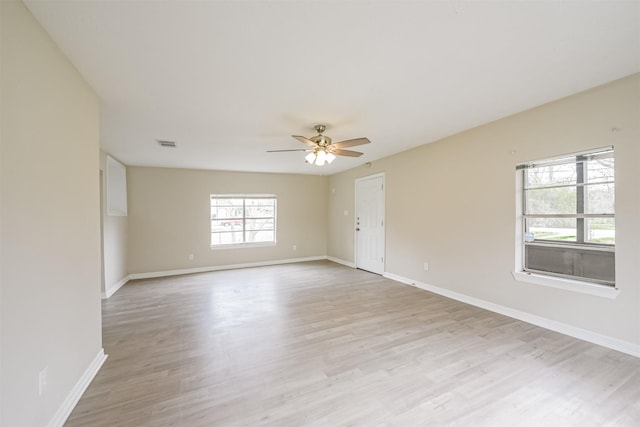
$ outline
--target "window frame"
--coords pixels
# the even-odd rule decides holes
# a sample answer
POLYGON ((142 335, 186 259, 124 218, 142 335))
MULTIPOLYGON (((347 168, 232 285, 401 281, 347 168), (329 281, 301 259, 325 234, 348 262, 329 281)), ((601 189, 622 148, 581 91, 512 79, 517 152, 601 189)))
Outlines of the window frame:
POLYGON ((274 194, 230 194, 210 193, 210 205, 209 213, 210 223, 210 248, 214 250, 251 247, 274 246, 277 244, 277 196, 274 194), (247 221, 256 219, 273 220, 273 228, 264 231, 273 231, 273 240, 256 242, 247 242, 246 233, 252 231, 260 231, 258 230, 247 230, 247 221), (214 218, 214 207, 212 203, 213 199, 236 200, 242 202, 242 217, 237 216, 220 218, 214 218), (248 207, 246 202, 253 199, 269 199, 273 201, 273 216, 261 217, 255 217, 247 216, 248 207), (231 232, 241 233, 243 242, 238 242, 213 244, 213 234, 221 234, 231 232), (214 231, 214 221, 227 221, 231 222, 240 221, 241 230, 214 231))
MULTIPOLYGON (((586 221, 590 218, 615 218, 615 203, 613 209, 613 213, 587 213, 585 198, 588 186, 596 184, 585 182, 586 161, 602 156, 606 156, 610 151, 610 157, 614 156, 614 147, 610 146, 597 149, 539 160, 516 165, 516 208, 517 212, 516 235, 516 267, 513 275, 516 280, 611 298, 616 298, 617 292, 615 281, 615 244, 596 242, 585 240, 586 221), (541 186, 532 187, 542 189, 547 188, 570 187, 576 188, 576 214, 560 214, 528 213, 526 204, 527 200, 526 194, 531 188, 526 181, 526 170, 535 167, 559 164, 567 164, 576 162, 577 175, 575 184, 568 184, 541 186), (547 247, 551 249, 563 248, 570 252, 594 251, 603 253, 611 252, 614 258, 614 281, 609 281, 528 268, 526 259, 527 247, 547 247), (562 241, 540 238, 529 241, 527 218, 576 218, 576 232, 575 241, 562 241)), ((613 178, 597 184, 613 184, 615 193, 615 163, 613 178)))

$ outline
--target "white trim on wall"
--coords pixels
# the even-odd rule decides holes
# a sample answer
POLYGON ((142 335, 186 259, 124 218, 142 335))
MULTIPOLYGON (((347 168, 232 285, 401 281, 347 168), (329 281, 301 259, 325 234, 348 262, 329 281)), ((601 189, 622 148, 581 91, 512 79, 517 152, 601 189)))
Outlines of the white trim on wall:
POLYGON ((354 267, 353 263, 325 256, 316 256, 312 257, 298 258, 270 261, 227 265, 201 267, 186 269, 181 269, 129 274, 113 286, 108 289, 102 296, 103 299, 108 299, 130 280, 164 277, 180 275, 216 271, 274 265, 311 261, 324 260, 328 260, 345 265, 349 267, 354 267))
POLYGON ((200 267, 186 269, 182 269, 130 274, 129 280, 163 277, 196 273, 245 268, 294 263, 311 261, 324 260, 328 259, 326 255, 321 256, 316 256, 268 261, 238 264, 200 267))
POLYGON ((107 289, 106 290, 102 295, 102 299, 107 299, 110 297, 125 284, 131 279, 130 275, 127 275, 115 284, 107 289))
POLYGON ((352 268, 356 268, 355 263, 356 262, 352 262, 348 261, 342 259, 329 256, 327 256, 326 259, 333 262, 352 268))
POLYGON ((438 294, 446 297, 516 319, 566 335, 602 346, 631 355, 636 357, 640 357, 640 345, 572 326, 567 324, 497 304, 456 292, 410 279, 391 273, 385 272, 383 276, 392 280, 438 294))
POLYGON ((72 389, 47 425, 47 427, 62 427, 75 407, 85 391, 104 363, 108 356, 104 353, 104 349, 101 348, 93 360, 75 385, 72 389))

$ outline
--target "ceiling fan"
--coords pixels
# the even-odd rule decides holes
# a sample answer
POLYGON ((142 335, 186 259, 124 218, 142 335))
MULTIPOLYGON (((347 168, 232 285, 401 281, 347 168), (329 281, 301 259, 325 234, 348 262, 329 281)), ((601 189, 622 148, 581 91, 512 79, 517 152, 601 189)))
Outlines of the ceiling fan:
POLYGON ((308 138, 297 135, 291 135, 296 139, 309 147, 304 149, 270 150, 267 152, 279 152, 300 151, 309 152, 305 157, 306 163, 314 164, 321 166, 326 163, 330 163, 338 156, 359 157, 364 153, 343 149, 346 148, 370 143, 369 138, 357 138, 333 143, 330 137, 322 135, 326 128, 325 125, 320 124, 313 127, 319 135, 308 138))

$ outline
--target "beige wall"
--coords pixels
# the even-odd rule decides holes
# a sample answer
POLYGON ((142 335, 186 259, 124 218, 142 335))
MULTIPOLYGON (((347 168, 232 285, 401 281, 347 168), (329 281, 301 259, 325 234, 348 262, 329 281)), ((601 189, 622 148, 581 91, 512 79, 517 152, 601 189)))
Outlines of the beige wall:
POLYGON ((0 265, 1 289, 2 394, 0 424, 4 426, 44 426, 49 422, 101 349, 100 271, 99 242, 98 101, 93 92, 20 2, 2 0, 0 4, 2 63, 1 100, 1 252, 0 265), (38 372, 48 366, 48 385, 43 395, 38 397, 38 372))
POLYGON ((128 216, 111 216, 107 215, 106 191, 106 153, 100 151, 100 169, 102 173, 101 185, 102 187, 101 195, 102 199, 101 207, 102 219, 102 234, 103 246, 104 278, 102 292, 104 296, 109 295, 128 278, 127 261, 128 229, 128 216))
POLYGON ((130 274, 149 273, 164 271, 273 261, 326 255, 327 223, 327 177, 316 176, 212 171, 138 167, 127 167, 129 235, 128 268, 130 274), (248 194, 277 194, 277 245, 260 247, 217 250, 210 250, 210 197, 211 193, 248 194), (194 254, 194 261, 189 260, 189 254, 194 254))
POLYGON ((330 177, 329 214, 328 256, 354 261, 353 211, 354 207, 354 179, 379 172, 386 173, 386 272, 536 315, 635 344, 640 344, 640 281, 637 269, 640 258, 640 180, 637 163, 640 156, 640 74, 510 117, 459 134, 376 162, 369 168, 361 167, 330 177), (515 264, 515 165, 522 162, 599 147, 615 145, 616 167, 616 278, 620 293, 616 300, 612 300, 514 281, 511 274, 515 264), (429 262, 430 271, 423 271, 423 262, 429 262), (343 210, 349 210, 350 216, 344 217, 343 210), (613 127, 621 129, 617 134, 611 131, 613 127))

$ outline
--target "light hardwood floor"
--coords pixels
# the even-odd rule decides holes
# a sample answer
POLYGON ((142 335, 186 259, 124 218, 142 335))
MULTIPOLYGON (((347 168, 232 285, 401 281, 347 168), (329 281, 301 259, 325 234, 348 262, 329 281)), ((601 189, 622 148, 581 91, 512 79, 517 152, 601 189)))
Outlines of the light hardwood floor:
POLYGON ((640 359, 594 345, 398 283, 372 274, 323 261, 135 281, 127 284, 103 304, 104 347, 109 357, 69 418, 66 426, 401 426, 640 426, 640 359))

